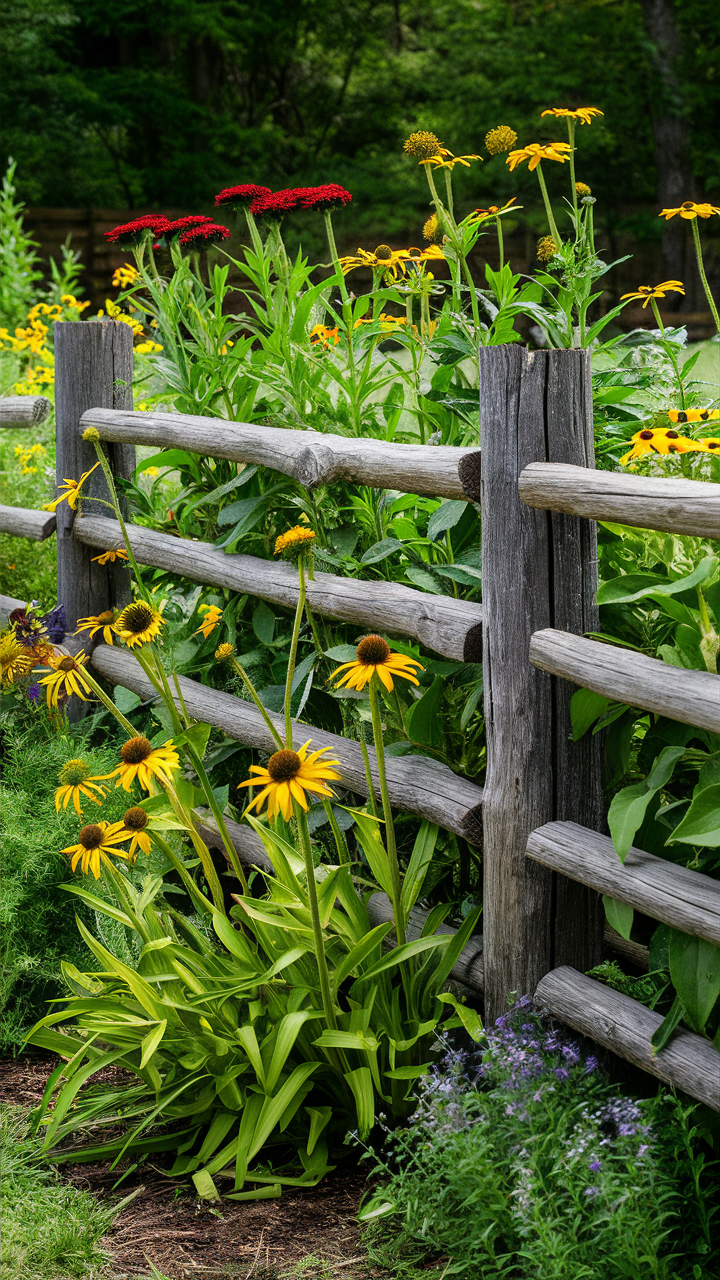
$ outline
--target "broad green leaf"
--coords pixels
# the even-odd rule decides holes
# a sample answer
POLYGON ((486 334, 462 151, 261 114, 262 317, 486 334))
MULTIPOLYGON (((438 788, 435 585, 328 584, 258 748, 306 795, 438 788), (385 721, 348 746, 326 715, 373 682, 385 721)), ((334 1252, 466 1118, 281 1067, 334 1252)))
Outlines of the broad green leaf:
POLYGON ((396 948, 369 970, 356 980, 356 985, 374 978, 381 973, 400 965, 414 956, 428 950, 446 948, 454 939, 452 934, 443 934, 419 939, 396 948))
POLYGON ((597 604, 628 603, 647 597, 652 597, 660 600, 664 597, 680 594, 707 581, 717 573, 719 561, 717 557, 710 555, 703 558, 692 573, 682 578, 670 582, 664 575, 640 573, 623 575, 601 584, 597 594, 597 604))
POLYGON ((85 902, 95 910, 99 911, 116 920, 129 928, 133 927, 131 919, 116 907, 93 894, 79 885, 69 884, 61 884, 59 888, 75 895, 85 902))
POLYGON ((218 1201, 221 1197, 209 1173, 205 1170, 201 1170, 191 1175, 199 1198, 212 1201, 218 1201))
POLYGON ((227 1193, 225 1198, 230 1200, 239 1201, 252 1201, 267 1200, 273 1198, 280 1198, 282 1194, 282 1184, 278 1181, 252 1191, 227 1193))
POLYGON ((392 896, 392 878, 387 853, 380 837, 378 826, 379 820, 366 813, 356 810, 351 810, 355 819, 357 838, 375 879, 388 896, 392 896))
POLYGON ((199 480, 198 463, 197 458, 182 450, 170 448, 162 451, 143 460, 136 466, 134 473, 136 477, 151 467, 158 467, 162 469, 176 469, 181 466, 186 466, 190 468, 199 480))
POLYGON ((656 792, 666 785, 670 778, 677 762, 687 749, 682 746, 667 746, 655 760, 648 776, 641 782, 624 788, 613 797, 608 814, 608 823, 615 850, 623 863, 636 833, 640 829, 650 802, 656 792))
POLYGON ((352 1071, 345 1073, 345 1078, 353 1093, 355 1099, 358 1128, 361 1139, 367 1136, 373 1127, 375 1120, 374 1093, 371 1073, 369 1067, 360 1067, 352 1071))
POLYGON ((417 1066, 406 1066, 386 1070, 382 1072, 384 1079, 413 1080, 419 1078, 426 1073, 433 1063, 428 1062, 417 1066))
POLYGON ((667 1015, 651 1037, 651 1043, 654 1053, 661 1051, 669 1041, 674 1031, 685 1015, 685 1008, 680 998, 676 997, 667 1015))
POLYGON ((463 732, 467 728, 470 721, 477 708, 483 694, 483 681, 481 676, 476 686, 471 692, 464 704, 460 719, 460 727, 463 732))
POLYGON ((236 1113, 229 1111, 222 1110, 215 1113, 205 1136, 200 1150, 194 1158, 197 1164, 205 1165, 209 1161, 235 1124, 238 1123, 238 1117, 236 1113))
POLYGON ((308 1155, 312 1155, 314 1149, 320 1135, 329 1122, 332 1116, 332 1108, 328 1106, 324 1106, 319 1108, 307 1108, 305 1109, 310 1118, 310 1128, 307 1141, 307 1149, 308 1155))
POLYGON ((441 676, 435 676, 431 685, 417 702, 413 703, 406 716, 407 735, 415 742, 441 749, 443 743, 443 735, 439 710, 444 691, 444 683, 441 676))
POLYGON ((720 993, 720 949, 703 939, 671 929, 669 943, 670 975, 677 994, 685 1007, 687 1020, 696 1032, 702 1033, 720 993))
POLYGON ((403 544, 395 538, 385 538, 374 544, 362 555, 360 564, 374 564, 384 559, 395 552, 402 550, 403 544))
POLYGON ((670 845, 679 842, 700 846, 716 848, 720 845, 720 784, 714 783, 702 788, 695 788, 690 806, 666 843, 670 845))
POLYGON ((211 731, 211 725, 201 723, 197 723, 190 726, 174 739, 175 746, 177 746, 185 744, 193 750, 202 761, 204 757, 211 731))
POLYGON ((79 931, 92 952, 112 972, 125 981, 130 990, 145 1011, 156 1021, 161 1021, 163 1014, 162 1002, 153 989, 140 975, 117 959, 114 955, 95 939, 78 917, 77 922, 79 931))
POLYGON ((452 528, 457 524, 469 506, 469 502, 456 500, 448 500, 443 502, 431 515, 428 521, 427 535, 432 541, 436 541, 443 533, 452 528))
POLYGON ((396 1209, 395 1203, 382 1198, 374 1196, 367 1205, 359 1210, 357 1217, 359 1222, 365 1222, 394 1213, 396 1209))
POLYGON ((257 1124, 248 1156, 248 1161, 252 1160, 260 1150, 282 1116, 295 1094, 321 1064, 317 1062, 306 1062, 298 1065, 276 1095, 265 1100, 257 1124))
POLYGON ((449 944, 443 955, 438 960, 437 966, 433 971, 431 980, 429 984, 434 992, 438 992, 450 975, 452 969, 459 958, 464 947, 473 933, 481 914, 481 908, 477 908, 469 913, 462 925, 454 935, 442 935, 449 939, 449 944))
POLYGON ((212 914, 213 926, 218 937, 230 953, 247 964, 252 972, 255 967, 255 956, 244 934, 233 926, 226 916, 215 909, 212 914))
POLYGON ((245 1025, 235 1030, 236 1039, 242 1044, 255 1071, 258 1080, 261 1085, 265 1086, 265 1068, 254 1028, 250 1025, 245 1025))
POLYGON ((377 926, 358 942, 336 967, 333 973, 334 989, 338 990, 344 980, 366 960, 381 944, 386 935, 394 926, 389 922, 377 926))
POLYGON ((254 609, 252 617, 252 625, 254 633, 261 642, 266 645, 271 645, 273 641, 276 617, 267 604, 261 600, 254 609))
POLYGON ((427 870, 433 856, 438 834, 438 826, 426 820, 423 820, 414 844, 413 851, 404 878, 401 895, 401 905, 406 916, 414 906, 420 894, 427 870))
POLYGON ((156 1028, 152 1031, 143 1039, 141 1047, 142 1051, 141 1054, 140 1069, 144 1068, 152 1057, 159 1045, 164 1035, 167 1025, 167 1020, 165 1019, 160 1022, 156 1028))
POLYGON ((474 1009, 462 1003, 452 993, 439 993, 438 998, 443 1004, 451 1005, 465 1030, 475 1042, 479 1042, 483 1034, 483 1024, 479 1013, 474 1009))
POLYGON ((581 688, 572 695, 570 705, 570 713, 574 740, 579 741, 589 729, 610 706, 611 700, 590 690, 581 688))
POLYGON ((266 1074, 265 1088, 268 1093, 272 1093, 303 1025, 315 1016, 314 1011, 305 1010, 287 1013, 277 1025, 275 1030, 276 1035, 272 1058, 266 1074))
POLYGON ((634 917, 634 908, 630 905, 603 894, 602 899, 606 918, 610 926, 625 939, 629 940, 631 933, 634 917))
POLYGON ((339 1030, 324 1030, 317 1039, 313 1041, 314 1045, 321 1048, 328 1048, 349 1049, 361 1051, 374 1051, 379 1047, 379 1043, 374 1036, 366 1036, 359 1032, 355 1033, 339 1030))

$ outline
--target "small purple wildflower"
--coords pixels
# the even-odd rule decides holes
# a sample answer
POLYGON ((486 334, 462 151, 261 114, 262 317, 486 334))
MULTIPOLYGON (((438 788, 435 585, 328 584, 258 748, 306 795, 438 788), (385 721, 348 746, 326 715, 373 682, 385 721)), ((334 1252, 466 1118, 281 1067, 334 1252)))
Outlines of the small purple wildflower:
POLYGON ((596 1157, 594 1157, 589 1164, 589 1168, 591 1172, 598 1172, 601 1168, 601 1161, 596 1157))
POLYGON ((600 1195, 600 1188, 593 1186, 585 1189, 585 1196, 589 1198, 595 1198, 600 1195))
POLYGON ((35 683, 26 689, 26 696, 31 703, 36 704, 39 702, 41 695, 39 684, 35 683))

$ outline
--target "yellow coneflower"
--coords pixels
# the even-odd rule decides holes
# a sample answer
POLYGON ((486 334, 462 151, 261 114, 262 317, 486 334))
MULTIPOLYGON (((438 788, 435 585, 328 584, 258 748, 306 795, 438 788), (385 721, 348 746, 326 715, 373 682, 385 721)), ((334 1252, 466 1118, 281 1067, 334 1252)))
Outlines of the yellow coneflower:
POLYGON ((235 646, 230 643, 226 642, 218 646, 214 654, 216 661, 221 662, 227 661, 235 655, 235 646))
POLYGON ((715 214, 720 214, 720 207, 713 206, 708 203, 696 203, 691 201, 687 201, 677 208, 667 208, 662 210, 658 216, 663 217, 667 220, 677 215, 686 220, 693 220, 699 217, 706 219, 715 214))
POLYGON ((126 811, 120 825, 124 828, 127 838, 132 838, 128 853, 129 857, 133 857, 138 846, 146 854, 150 852, 151 846, 150 837, 145 830, 149 820, 148 814, 139 806, 135 806, 126 811))
POLYGON ((602 116, 605 114, 600 109, 593 107, 579 108, 574 110, 562 108, 554 108, 545 110, 541 113, 542 117, 551 115, 558 118, 565 118, 579 121, 581 125, 590 124, 594 116, 602 116))
POLYGON ((671 422, 683 424, 716 420, 720 418, 720 409, 714 408, 715 409, 708 408, 704 409, 671 409, 667 411, 671 422))
POLYGON ((53 669, 53 673, 41 679, 40 684, 47 686, 47 708, 57 707, 59 697, 75 694, 83 700, 87 700, 87 695, 92 693, 92 688, 84 676, 83 667, 87 660, 87 655, 83 651, 74 657, 67 655, 50 655, 46 661, 53 669))
POLYGON ((98 632, 102 632, 105 643, 113 645, 113 635, 117 635, 116 621, 118 616, 117 612, 113 610, 107 610, 96 616, 92 616, 83 619, 79 619, 75 634, 85 631, 89 631, 91 640, 98 632))
POLYGON ((215 605, 199 605, 199 612, 204 612, 205 615, 201 622, 199 627, 194 634, 202 634, 206 640, 219 624, 222 616, 222 609, 215 605))
POLYGON ((88 478, 100 464, 98 461, 90 470, 82 474, 79 481, 75 481, 71 479, 67 478, 62 481, 61 488, 65 485, 65 492, 61 492, 56 498, 42 507, 42 510, 55 511, 59 504, 66 500, 69 507, 73 510, 77 509, 77 504, 81 495, 80 492, 83 485, 88 478))
POLYGON ((513 129, 508 126, 502 125, 491 130, 486 134, 485 141, 486 148, 490 155, 501 154, 510 151, 517 139, 517 134, 513 129))
MULTIPOLYGON (((96 557, 91 558, 93 561, 103 565, 117 561, 128 562, 128 554, 126 550, 121 548, 116 550, 109 550, 96 557)), ((148 468, 146 474, 149 474, 152 469, 148 468)))
POLYGON ((55 810, 59 812, 61 804, 66 810, 71 800, 78 816, 83 815, 79 797, 83 796, 100 806, 106 794, 106 788, 97 784, 105 779, 105 775, 92 776, 89 766, 82 758, 68 760, 62 767, 58 775, 60 785, 55 792, 55 810))
POLYGON ((577 196, 581 198, 590 196, 592 194, 590 186, 583 182, 579 181, 575 183, 575 189, 577 196))
POLYGON ((705 447, 708 451, 713 452, 720 450, 720 437, 700 438, 697 443, 705 447))
POLYGON ((154 639, 160 632, 163 622, 162 614, 151 605, 144 601, 138 600, 125 607, 117 618, 115 626, 116 632, 125 643, 131 648, 138 644, 144 644, 154 639))
POLYGON ((456 164, 460 163, 465 167, 470 167, 470 163, 474 161, 482 161, 482 157, 478 155, 474 154, 462 156, 456 156, 446 148, 441 147, 438 153, 422 163, 430 164, 435 168, 446 168, 452 171, 456 164))
POLYGON ((361 691, 376 672, 388 692, 393 690, 393 676, 404 678, 417 685, 419 683, 412 668, 424 669, 419 661, 402 654, 392 652, 386 641, 380 635, 372 634, 363 638, 358 645, 356 660, 343 664, 335 670, 331 678, 336 680, 342 671, 346 673, 337 682, 337 688, 344 686, 361 691))
POLYGON ((433 213, 426 221, 423 226, 423 236, 426 241, 433 243, 440 243, 442 238, 443 233, 438 220, 437 214, 433 213))
POLYGON ((699 442, 680 436, 678 432, 671 429, 646 429, 636 433, 631 438, 632 448, 620 460, 621 465, 625 465, 630 461, 654 453, 665 455, 695 451, 704 451, 702 446, 699 442))
POLYGON ((511 152, 508 156, 506 162, 510 168, 511 172, 521 163, 525 160, 529 161, 529 171, 535 170, 542 160, 552 160, 563 164, 572 150, 569 143, 556 142, 547 144, 529 144, 525 147, 511 152))
POLYGON ((331 345, 339 345, 340 341, 339 326, 329 327, 319 323, 314 326, 310 332, 310 343, 314 346, 320 344, 326 348, 331 345))
POLYGON ((279 810, 287 822, 292 817, 292 803, 294 798, 307 812, 306 792, 323 797, 332 797, 335 793, 326 785, 327 781, 339 780, 339 762, 332 760, 319 760, 329 748, 324 748, 307 755, 310 739, 296 751, 285 749, 273 753, 266 768, 250 765, 250 772, 255 776, 240 783, 238 789, 251 786, 260 786, 263 790, 248 804, 248 810, 255 809, 259 813, 267 799, 269 819, 274 822, 279 810))
POLYGON ((128 287, 134 283, 138 278, 139 274, 137 268, 125 262, 122 266, 115 269, 112 279, 112 286, 116 288, 123 288, 128 287))
POLYGON ((13 683, 15 679, 24 677, 29 671, 32 665, 32 657, 18 640, 11 630, 0 636, 0 684, 13 683))
POLYGON ((402 263, 407 251, 399 250, 393 250, 389 245, 381 244, 372 252, 359 248, 354 256, 348 255, 339 259, 340 265, 344 275, 359 267, 368 267, 373 270, 381 270, 390 271, 396 278, 399 270, 402 270, 402 263))
POLYGON ((676 292, 684 295, 684 286, 682 282, 674 280, 670 280, 661 283, 656 286, 639 286, 637 290, 621 296, 621 300, 640 300, 643 304, 643 309, 654 299, 664 298, 668 292, 676 292))
POLYGON ((70 857, 71 868, 74 872, 79 862, 83 875, 91 872, 97 881, 100 877, 101 862, 108 866, 112 866, 108 853, 115 857, 129 860, 129 852, 115 847, 128 838, 121 822, 109 824, 103 821, 82 828, 78 836, 78 843, 61 851, 70 857))
POLYGON ((557 246, 554 239, 551 235, 547 235, 538 239, 536 254, 539 261, 546 263, 554 256, 557 251, 557 246))
POLYGON ((417 159, 421 163, 438 154, 442 146, 434 133, 427 131, 418 131, 411 134, 404 142, 403 147, 405 153, 417 159))
POLYGON ((128 792, 136 777, 143 789, 150 791, 153 778, 168 786, 172 785, 172 773, 181 767, 179 757, 171 739, 160 747, 153 748, 148 739, 140 735, 127 741, 121 749, 121 764, 107 776, 110 778, 118 776, 116 787, 122 786, 128 792))
POLYGON ((283 555, 293 559, 299 555, 311 550, 316 540, 315 531, 297 524, 276 538, 274 551, 275 555, 283 555))
POLYGON ((519 211, 523 206, 516 206, 516 198, 512 197, 502 206, 490 206, 486 209, 479 208, 474 210, 472 214, 468 215, 467 221, 469 225, 473 225, 501 215, 514 206, 513 211, 519 211))

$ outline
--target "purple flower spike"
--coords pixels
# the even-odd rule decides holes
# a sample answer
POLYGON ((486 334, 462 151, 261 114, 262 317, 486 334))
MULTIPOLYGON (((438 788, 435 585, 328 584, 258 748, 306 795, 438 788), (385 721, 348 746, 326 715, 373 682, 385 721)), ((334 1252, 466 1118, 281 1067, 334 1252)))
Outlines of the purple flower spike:
POLYGON ((41 693, 39 685, 36 683, 27 688, 26 692, 26 696, 30 702, 36 704, 40 701, 41 693))

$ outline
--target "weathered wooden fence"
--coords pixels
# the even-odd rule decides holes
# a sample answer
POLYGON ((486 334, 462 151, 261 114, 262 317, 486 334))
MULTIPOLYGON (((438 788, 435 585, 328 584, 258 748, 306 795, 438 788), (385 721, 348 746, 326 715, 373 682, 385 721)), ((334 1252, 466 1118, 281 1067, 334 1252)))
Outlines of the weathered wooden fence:
MULTIPOLYGON (((347 580, 321 572, 309 586, 311 606, 324 617, 412 637, 443 657, 483 663, 488 765, 484 789, 425 756, 390 757, 386 763, 391 801, 397 808, 426 817, 482 849, 484 872, 484 935, 468 945, 452 975, 472 993, 483 991, 488 1020, 504 1011, 509 993, 530 991, 549 1012, 628 1060, 720 1110, 720 1056, 704 1038, 685 1031, 656 1055, 650 1042, 660 1016, 585 975, 609 945, 642 965, 643 950, 603 927, 602 893, 687 932, 720 943, 720 885, 705 876, 634 849, 622 866, 604 829, 599 737, 571 741, 569 705, 573 684, 698 727, 720 733, 720 676, 686 670, 586 639, 582 633, 597 630, 597 520, 720 538, 720 485, 594 472, 590 356, 580 350, 531 352, 514 346, 480 349, 481 450, 396 444, 175 414, 136 412, 131 409, 132 337, 127 327, 110 323, 56 324, 56 404, 59 482, 89 469, 95 459, 81 432, 92 425, 106 444, 116 473, 132 472, 135 444, 168 447, 273 468, 309 487, 340 481, 474 502, 482 516, 482 606, 421 592, 398 584, 347 580)), ((81 515, 58 508, 58 596, 66 605, 69 624, 127 599, 127 573, 100 570, 91 557, 121 545, 119 526, 94 499, 107 497, 99 470, 91 479, 81 515)), ((298 598, 292 568, 129 525, 129 535, 138 562, 291 608, 298 598)), ((265 752, 274 744, 254 704, 183 677, 179 685, 188 713, 265 752)), ((92 652, 93 666, 110 682, 149 698, 154 692, 130 652, 100 643, 92 652)), ((316 746, 328 746, 341 760, 345 784, 363 796, 367 789, 359 743, 306 725, 316 746)), ((0 530, 28 537, 45 537, 52 531, 45 513, 0 508, 0 530)), ((263 866, 265 853, 253 831, 232 823, 232 836, 243 862, 263 866)), ((383 919, 388 907, 379 893, 369 903, 373 919, 383 919)), ((208 815, 199 815, 208 840, 218 842, 208 815)), ((13 406, 7 418, 18 426, 20 412, 13 406)))

